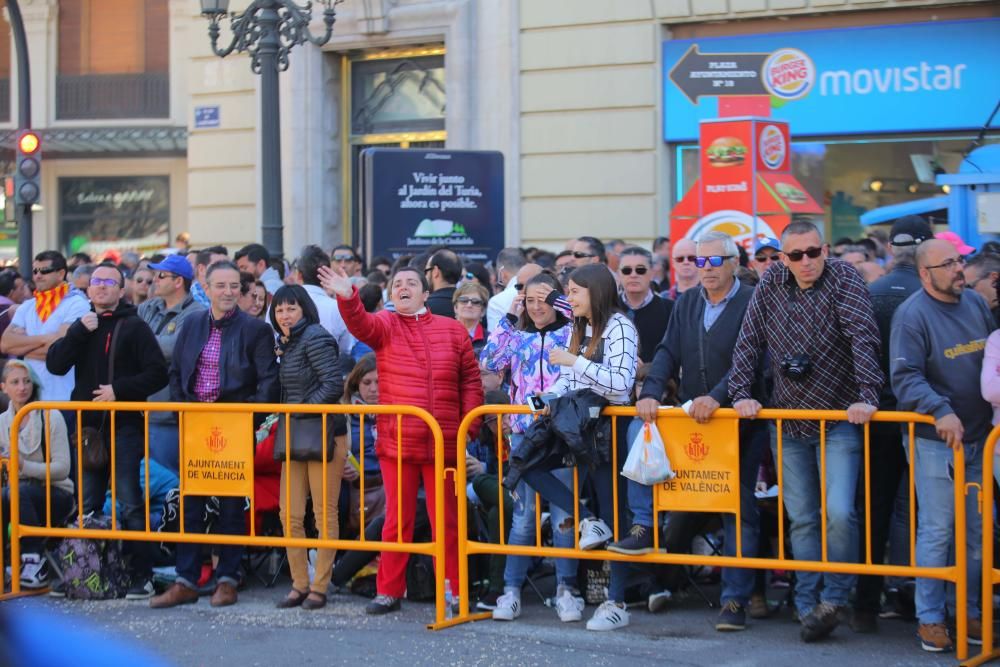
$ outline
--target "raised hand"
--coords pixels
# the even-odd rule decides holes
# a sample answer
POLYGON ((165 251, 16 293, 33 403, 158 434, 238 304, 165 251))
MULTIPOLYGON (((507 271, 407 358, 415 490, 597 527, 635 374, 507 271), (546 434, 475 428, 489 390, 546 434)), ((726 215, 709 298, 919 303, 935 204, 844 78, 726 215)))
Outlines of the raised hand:
POLYGON ((346 272, 341 268, 333 268, 324 266, 319 268, 318 273, 320 284, 327 293, 331 296, 336 296, 347 298, 351 296, 354 288, 346 272))

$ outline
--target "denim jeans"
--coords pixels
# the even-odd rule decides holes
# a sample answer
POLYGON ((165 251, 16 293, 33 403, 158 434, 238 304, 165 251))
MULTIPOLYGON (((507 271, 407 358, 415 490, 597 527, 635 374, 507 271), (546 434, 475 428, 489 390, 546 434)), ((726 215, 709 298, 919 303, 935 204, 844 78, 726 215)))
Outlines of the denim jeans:
MULTIPOLYGON (((245 535, 247 531, 245 510, 246 502, 243 497, 219 497, 219 515, 215 522, 213 532, 221 534, 245 535)), ((202 566, 202 545, 178 543, 176 549, 176 563, 177 581, 194 590, 200 578, 202 566)), ((243 551, 243 546, 219 546, 218 551, 219 556, 216 571, 216 581, 238 584, 240 564, 243 551)), ((205 510, 208 498, 203 496, 184 496, 184 532, 190 534, 204 533, 206 529, 205 510)))
MULTIPOLYGON (((954 537, 955 519, 953 459, 953 451, 942 441, 917 437, 915 441, 917 450, 915 465, 911 456, 918 500, 918 521, 916 547, 916 562, 918 567, 944 567, 954 562, 954 537)), ((966 524, 968 588, 968 618, 979 618, 981 570, 981 518, 978 492, 970 491, 966 496, 966 524)), ((946 615, 946 582, 935 579, 917 578, 915 600, 917 616, 921 624, 944 623, 946 615)), ((982 483, 982 442, 964 444, 966 483, 982 483)))
POLYGON ((177 423, 149 421, 149 439, 150 457, 156 462, 177 474, 179 473, 179 432, 177 423))
MULTIPOLYGON (((858 525, 855 507, 855 494, 863 453, 860 427, 846 422, 839 422, 828 427, 826 434, 827 555, 830 562, 856 563, 858 559, 858 525)), ((798 561, 822 561, 821 533, 820 460, 819 435, 801 439, 790 437, 786 434, 783 439, 783 496, 790 523, 789 535, 794 556, 798 561)), ((795 603, 800 615, 805 616, 821 601, 840 606, 847 605, 849 594, 856 581, 856 575, 803 572, 797 574, 795 603)), ((777 428, 770 424, 772 454, 777 462, 777 428)))
MULTIPOLYGON (((117 426, 115 444, 115 485, 116 499, 124 508, 124 515, 117 518, 126 530, 146 531, 146 517, 145 496, 140 485, 140 475, 144 475, 144 467, 141 463, 144 454, 143 433, 141 427, 130 423, 117 426)), ((102 514, 109 485, 111 463, 108 467, 98 471, 84 470, 82 474, 84 513, 102 514)), ((125 541, 124 550, 132 555, 132 569, 134 577, 145 578, 150 577, 155 546, 152 542, 125 541)), ((110 427, 105 429, 105 446, 110 449, 110 427)))
MULTIPOLYGON (((44 481, 23 479, 19 483, 19 524, 30 526, 46 526, 46 497, 44 481)), ((63 489, 51 485, 49 493, 51 500, 51 518, 53 527, 62 527, 62 523, 74 506, 74 496, 63 489)), ((22 537, 21 541, 22 553, 41 553, 46 539, 42 537, 22 537)), ((5 521, 10 519, 10 490, 5 486, 0 493, 0 505, 5 521)))
MULTIPOLYGON (((510 545, 534 545, 536 536, 535 525, 535 491, 522 480, 515 489, 512 523, 508 540, 510 545)), ((552 533, 554 546, 573 549, 574 544, 573 517, 555 504, 550 504, 552 533), (570 524, 568 529, 561 528, 568 518, 570 524)), ((520 590, 523 585, 533 558, 526 556, 508 556, 504 571, 504 587, 520 590)), ((557 583, 576 588, 577 570, 577 560, 557 558, 555 562, 557 583)), ((573 486, 573 475, 571 467, 552 471, 553 477, 569 488, 573 486)), ((518 444, 516 439, 523 438, 519 433, 511 436, 512 448, 518 444)))

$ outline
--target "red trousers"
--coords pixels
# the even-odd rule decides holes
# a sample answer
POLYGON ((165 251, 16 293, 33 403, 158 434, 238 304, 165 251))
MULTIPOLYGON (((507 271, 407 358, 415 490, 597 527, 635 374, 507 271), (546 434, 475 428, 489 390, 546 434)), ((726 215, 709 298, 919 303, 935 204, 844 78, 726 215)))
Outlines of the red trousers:
MULTIPOLYGON (((404 543, 412 542, 418 489, 421 479, 425 490, 427 509, 432 528, 432 534, 436 537, 438 529, 435 518, 435 486, 439 481, 435 479, 435 464, 402 464, 402 517, 398 517, 397 460, 379 458, 385 493, 385 520, 381 539, 386 542, 397 542, 398 523, 402 522, 402 539, 404 543)), ((458 595, 457 520, 457 501, 453 476, 449 474, 444 482, 444 511, 446 546, 445 577, 450 580, 452 592, 458 595)), ((377 577, 377 593, 401 599, 406 591, 406 568, 410 554, 397 552, 382 552, 377 577)), ((440 567, 440 563, 435 563, 435 568, 440 567)))

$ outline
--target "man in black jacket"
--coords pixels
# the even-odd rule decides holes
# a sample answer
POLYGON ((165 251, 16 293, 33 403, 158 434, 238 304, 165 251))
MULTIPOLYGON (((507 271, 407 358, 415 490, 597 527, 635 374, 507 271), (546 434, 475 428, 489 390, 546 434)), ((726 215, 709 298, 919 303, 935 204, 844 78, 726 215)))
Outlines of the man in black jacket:
MULTIPOLYGON (((88 291, 93 309, 70 326, 65 337, 52 344, 45 358, 48 371, 60 376, 75 368, 75 385, 71 398, 75 401, 143 401, 167 384, 167 364, 151 329, 138 315, 135 307, 121 301, 125 278, 115 265, 100 265, 92 274, 88 291)), ((146 524, 144 495, 140 487, 141 463, 144 453, 143 420, 142 413, 118 412, 115 417, 115 485, 117 501, 123 505, 123 524, 126 529, 144 531, 146 524)), ((132 557, 132 584, 127 594, 127 599, 146 599, 152 596, 152 544, 145 542, 128 542, 132 557)), ((111 463, 103 470, 83 470, 83 512, 103 511, 111 463)), ((111 447, 111 416, 106 412, 83 412, 84 425, 96 427, 104 434, 105 447, 111 447)))
MULTIPOLYGON (((885 376, 889 378, 889 343, 892 319, 897 308, 912 294, 922 289, 915 262, 916 250, 923 241, 934 238, 929 222, 915 215, 895 220, 890 233, 890 240, 894 261, 892 271, 869 286, 873 310, 881 340, 880 365, 885 376)), ((889 535, 889 527, 899 485, 907 470, 907 462, 899 423, 874 422, 869 425, 870 435, 871 488, 869 499, 871 514, 872 562, 883 563, 889 535)), ((851 627, 857 632, 875 632, 881 607, 883 580, 881 576, 868 575, 858 577, 851 627)), ((859 540, 861 563, 866 555, 866 526, 864 522, 864 489, 858 492, 859 540)), ((890 383, 882 385, 878 410, 897 410, 897 402, 890 383)))
POLYGON ((454 319, 455 315, 452 299, 457 285, 462 276, 463 265, 461 260, 455 252, 447 249, 442 249, 435 252, 428 260, 425 270, 425 274, 432 290, 426 301, 426 307, 432 314, 439 315, 454 319))
POLYGON ((657 345, 662 339, 667 327, 674 302, 662 298, 651 290, 653 260, 652 253, 640 247, 632 246, 626 248, 619 254, 620 297, 627 316, 633 321, 639 336, 639 360, 644 364, 650 363, 653 359, 657 345))
MULTIPOLYGON (((249 316, 238 309, 237 302, 240 295, 240 273, 236 265, 227 260, 211 265, 206 274, 207 292, 211 305, 211 309, 191 315, 178 331, 170 373, 171 400, 182 402, 274 403, 278 400, 278 371, 274 353, 274 332, 266 322, 249 316)), ((176 551, 177 581, 167 591, 151 600, 151 607, 161 609, 198 601, 197 585, 202 565, 200 545, 178 543, 176 551)), ((235 603, 242 546, 221 546, 216 570, 217 586, 211 600, 212 606, 227 606, 235 603)), ((224 534, 243 534, 245 529, 244 498, 220 497, 217 531, 224 534)), ((204 512, 208 497, 185 496, 184 519, 185 531, 189 533, 205 532, 204 512)), ((255 427, 264 416, 255 416, 255 427)))
MULTIPOLYGON (((739 254, 733 239, 722 232, 708 232, 700 237, 696 245, 700 287, 687 290, 678 297, 666 332, 658 347, 637 404, 637 413, 645 422, 654 422, 668 379, 679 380, 679 399, 686 403, 689 414, 700 423, 708 421, 716 409, 728 403, 728 376, 734 347, 753 289, 735 277, 739 254)), ((746 420, 740 428, 740 474, 743 556, 756 556, 759 520, 754 492, 758 467, 767 439, 765 423, 746 420)), ((722 575, 721 612, 716 626, 717 630, 742 630, 745 626, 746 607, 753 589, 754 575, 753 570, 725 568, 722 575)), ((652 488, 628 481, 628 494, 636 525, 626 538, 609 546, 609 550, 624 553, 644 553, 652 549, 652 488)), ((735 516, 723 514, 725 555, 735 556, 735 516)))

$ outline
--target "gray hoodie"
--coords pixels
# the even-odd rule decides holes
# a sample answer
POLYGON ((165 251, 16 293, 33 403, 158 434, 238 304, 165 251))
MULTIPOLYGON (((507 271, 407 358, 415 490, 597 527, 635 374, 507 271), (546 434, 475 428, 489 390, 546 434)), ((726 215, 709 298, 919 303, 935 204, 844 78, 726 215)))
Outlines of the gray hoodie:
MULTIPOLYGON (((893 317, 890 338, 890 367, 892 388, 898 400, 898 410, 928 414, 937 419, 954 412, 964 426, 964 442, 971 443, 983 441, 991 429, 992 408, 982 397, 978 380, 982 365, 986 340, 994 327, 993 319, 985 300, 973 290, 964 290, 958 303, 940 302, 922 289, 912 295, 898 307, 893 317)), ((940 439, 932 425, 918 424, 915 430, 917 437, 940 439)))

